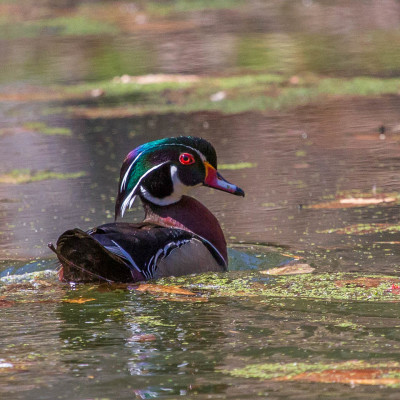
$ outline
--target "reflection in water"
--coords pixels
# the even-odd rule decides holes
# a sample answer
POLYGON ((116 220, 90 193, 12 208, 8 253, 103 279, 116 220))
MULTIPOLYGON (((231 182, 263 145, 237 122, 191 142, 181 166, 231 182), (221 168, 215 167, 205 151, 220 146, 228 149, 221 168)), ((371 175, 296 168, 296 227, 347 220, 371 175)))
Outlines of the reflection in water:
MULTIPOLYGON (((224 371, 264 362, 272 363, 337 362, 343 360, 400 360, 398 354, 400 337, 394 328, 398 322, 398 303, 333 302, 304 299, 229 298, 225 297, 210 299, 210 303, 172 302, 167 298, 161 301, 149 295, 117 290, 105 292, 92 286, 80 289, 76 292, 59 287, 24 294, 30 305, 28 310, 23 304, 2 310, 3 321, 8 321, 7 329, 2 325, 2 359, 20 368, 23 372, 12 370, 3 377, 0 393, 9 393, 14 399, 37 398, 82 399, 97 394, 103 398, 113 398, 116 389, 120 399, 194 395, 235 396, 251 400, 260 390, 268 392, 277 390, 287 397, 308 393, 306 398, 317 399, 326 389, 326 384, 313 384, 312 388, 289 382, 284 385, 271 381, 254 381, 250 387, 246 378, 230 378, 224 371), (92 301, 82 304, 60 302, 62 297, 92 296, 92 301), (152 340, 137 340, 142 335, 152 335, 152 340), (364 340, 368 340, 369 348, 365 349, 364 340)), ((335 393, 350 393, 353 389, 345 385, 335 388, 335 393)), ((361 399, 366 390, 360 386, 357 391, 361 399)), ((379 388, 384 394, 391 389, 379 388)))

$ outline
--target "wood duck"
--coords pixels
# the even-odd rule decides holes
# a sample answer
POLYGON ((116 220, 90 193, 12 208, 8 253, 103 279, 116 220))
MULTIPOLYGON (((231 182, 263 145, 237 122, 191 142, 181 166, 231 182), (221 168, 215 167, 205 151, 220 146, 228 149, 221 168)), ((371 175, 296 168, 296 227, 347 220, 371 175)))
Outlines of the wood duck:
POLYGON ((50 242, 49 247, 56 253, 61 264, 60 279, 67 281, 82 282, 106 281, 111 282, 136 282, 168 276, 174 276, 211 271, 226 271, 228 263, 226 242, 221 228, 215 216, 203 204, 186 194, 193 188, 203 185, 224 191, 235 195, 244 196, 243 190, 225 180, 217 170, 217 156, 214 148, 208 141, 197 137, 176 137, 162 139, 144 144, 131 151, 125 159, 121 168, 118 193, 115 208, 115 222, 99 226, 86 232, 79 229, 68 230, 59 237, 56 249, 50 242), (137 195, 141 200, 146 214, 142 223, 116 222, 132 205, 137 195))

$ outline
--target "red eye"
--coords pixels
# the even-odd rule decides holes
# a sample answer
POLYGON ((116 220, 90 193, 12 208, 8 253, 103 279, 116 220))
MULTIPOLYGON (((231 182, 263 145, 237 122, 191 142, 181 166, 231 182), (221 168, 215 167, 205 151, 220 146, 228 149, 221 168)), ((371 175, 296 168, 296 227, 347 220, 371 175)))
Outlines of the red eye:
POLYGON ((195 160, 192 154, 187 153, 183 153, 179 156, 179 160, 181 164, 185 165, 189 165, 195 163, 195 160))

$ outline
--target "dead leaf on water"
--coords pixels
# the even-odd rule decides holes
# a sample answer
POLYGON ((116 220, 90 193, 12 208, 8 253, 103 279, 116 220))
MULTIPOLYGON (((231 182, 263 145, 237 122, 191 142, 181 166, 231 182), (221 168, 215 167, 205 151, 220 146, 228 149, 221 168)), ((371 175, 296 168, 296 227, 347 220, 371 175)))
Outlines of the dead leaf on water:
POLYGON ((301 260, 303 257, 296 255, 295 255, 288 253, 281 253, 282 255, 283 256, 292 258, 297 260, 301 260))
POLYGON ((146 342, 153 341, 157 340, 157 337, 153 334, 144 334, 140 335, 135 335, 128 339, 128 341, 139 342, 146 342))
POLYGON ((93 298, 85 298, 79 297, 81 298, 67 299, 63 299, 62 302, 69 303, 82 304, 88 302, 94 301, 97 299, 93 298))
POLYGON ((368 385, 398 385, 400 382, 399 378, 384 376, 386 375, 395 373, 400 374, 400 369, 391 369, 369 368, 364 369, 360 368, 361 369, 330 369, 318 372, 305 372, 297 375, 274 378, 275 381, 303 381, 325 383, 334 383, 368 385))
POLYGON ((170 82, 181 83, 191 83, 199 81, 200 77, 196 75, 160 74, 149 74, 147 75, 135 76, 123 75, 120 77, 118 76, 113 79, 113 82, 126 84, 129 83, 134 83, 142 85, 160 83, 170 82))
POLYGON ((282 267, 278 267, 263 271, 260 271, 260 273, 270 275, 285 275, 306 274, 311 273, 316 269, 305 263, 297 263, 295 264, 287 265, 282 267))
POLYGON ((39 285, 41 288, 46 287, 50 287, 55 286, 55 284, 51 282, 46 281, 42 279, 35 278, 34 280, 36 285, 39 285))
POLYGON ((194 296, 197 294, 195 293, 190 291, 182 288, 179 286, 169 286, 154 284, 140 284, 139 286, 135 288, 138 291, 142 292, 146 292, 158 294, 176 294, 190 296, 194 296))
POLYGON ((375 288, 379 286, 384 283, 389 285, 393 285, 394 283, 399 281, 399 279, 392 278, 378 277, 361 277, 357 278, 344 280, 337 280, 334 284, 338 287, 354 287, 371 288, 375 288))
POLYGON ((339 198, 332 201, 310 205, 305 208, 318 209, 339 209, 346 208, 363 207, 367 206, 383 204, 392 203, 398 200, 395 196, 384 195, 371 197, 371 196, 366 195, 361 197, 353 197, 339 198))
POLYGON ((0 360, 0 373, 9 373, 14 372, 25 371, 28 369, 29 363, 13 362, 8 362, 4 360, 0 360))
POLYGON ((7 300, 3 298, 0 298, 0 308, 7 308, 11 307, 17 303, 14 301, 7 300))

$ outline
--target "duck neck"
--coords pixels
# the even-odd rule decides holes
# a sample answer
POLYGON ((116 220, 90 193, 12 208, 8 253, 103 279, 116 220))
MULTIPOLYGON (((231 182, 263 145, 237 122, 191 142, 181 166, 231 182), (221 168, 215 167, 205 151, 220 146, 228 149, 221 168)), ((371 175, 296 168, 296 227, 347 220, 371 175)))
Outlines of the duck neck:
POLYGON ((145 217, 144 221, 153 223, 167 227, 172 227, 189 231, 203 238, 211 243, 220 253, 227 263, 227 249, 224 235, 217 219, 202 203, 189 196, 182 196, 181 200, 172 204, 164 206, 159 206, 149 202, 145 199, 141 197, 145 212, 145 217))

